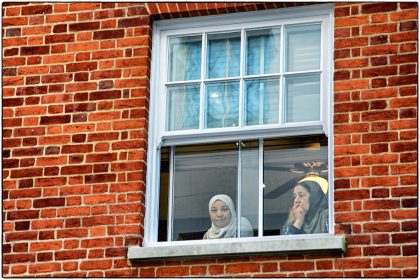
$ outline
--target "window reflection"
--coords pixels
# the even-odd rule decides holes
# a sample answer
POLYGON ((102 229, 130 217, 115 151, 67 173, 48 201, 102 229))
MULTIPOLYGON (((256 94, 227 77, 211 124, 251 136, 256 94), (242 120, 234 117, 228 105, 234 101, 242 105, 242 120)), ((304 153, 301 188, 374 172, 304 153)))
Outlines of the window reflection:
POLYGON ((162 147, 161 152, 159 227, 159 241, 195 240, 277 235, 324 233, 328 232, 328 152, 326 136, 303 136, 277 139, 265 139, 220 143, 171 147, 162 147), (261 189, 262 182, 265 186, 261 189))
MULTIPOLYGON (((232 204, 237 205, 237 178, 238 152, 236 143, 227 143, 216 145, 200 145, 184 147, 177 147, 175 153, 174 167, 173 218, 173 229, 172 240, 183 240, 202 239, 207 230, 211 227, 212 223, 209 213, 209 202, 212 197, 217 194, 224 194, 232 199, 232 204)), ((230 205, 231 217, 236 210, 230 205)))
POLYGON ((328 157, 327 138, 324 136, 314 136, 310 137, 305 137, 271 140, 264 141, 264 182, 265 186, 264 193, 264 235, 294 234, 303 233, 318 233, 325 232, 319 228, 328 228, 328 207, 326 194, 321 187, 327 185, 327 173, 328 157), (309 232, 293 231, 291 233, 288 223, 292 225, 296 220, 293 209, 295 200, 294 196, 302 195, 303 191, 299 192, 300 188, 296 189, 296 186, 305 185, 304 190, 307 184, 312 185, 306 188, 312 189, 312 197, 306 193, 309 203, 306 204, 297 198, 295 202, 300 202, 300 208, 308 208, 305 213, 307 216, 301 231, 305 230, 309 232), (322 214, 322 219, 318 213, 319 209, 326 209, 322 214), (317 222, 313 218, 315 216, 322 221, 317 222), (307 183, 298 183, 303 180, 307 183), (310 208, 310 202, 312 202, 312 208, 310 208), (315 182, 317 180, 322 183, 315 182))

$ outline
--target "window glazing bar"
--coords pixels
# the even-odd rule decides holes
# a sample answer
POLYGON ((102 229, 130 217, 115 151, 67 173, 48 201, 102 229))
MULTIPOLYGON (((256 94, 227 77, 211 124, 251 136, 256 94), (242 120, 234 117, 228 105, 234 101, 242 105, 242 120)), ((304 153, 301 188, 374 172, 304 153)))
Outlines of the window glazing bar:
POLYGON ((284 36, 285 38, 284 31, 284 25, 281 26, 280 35, 280 52, 279 57, 280 55, 279 63, 280 63, 279 67, 280 71, 279 86, 279 124, 281 124, 285 123, 285 117, 284 119, 285 113, 285 89, 283 79, 284 81, 283 75, 285 67, 285 54, 284 47, 285 41, 284 36))
POLYGON ((245 100, 244 91, 244 82, 243 78, 245 74, 245 72, 244 68, 246 67, 245 58, 245 49, 246 43, 245 32, 243 28, 241 31, 241 40, 240 61, 240 78, 239 99, 239 127, 243 127, 245 125, 244 120, 244 115, 246 111, 245 108, 245 103, 244 98, 245 100))
POLYGON ((206 38, 206 34, 202 32, 202 43, 201 64, 201 73, 200 94, 200 108, 199 115, 200 113, 199 122, 199 129, 204 129, 205 121, 205 85, 203 81, 205 79, 206 71, 206 65, 207 61, 206 56, 207 47, 206 38))
POLYGON ((237 233, 237 237, 241 237, 241 227, 242 207, 242 200, 241 202, 242 194, 242 179, 241 181, 242 173, 242 141, 237 141, 238 153, 238 160, 237 185, 237 224, 238 222, 237 228, 238 232, 237 233))
POLYGON ((175 160, 175 147, 173 146, 171 147, 170 148, 170 156, 169 177, 169 184, 168 205, 167 236, 167 241, 172 241, 173 231, 173 211, 174 189, 174 185, 175 181, 174 177, 175 165, 174 158, 175 160))
POLYGON ((262 138, 259 139, 258 158, 258 169, 259 167, 258 174, 259 187, 258 208, 258 237, 262 237, 263 235, 263 225, 264 227, 263 220, 263 212, 264 208, 263 201, 264 188, 265 186, 263 180, 264 180, 263 173, 264 172, 263 167, 264 162, 263 159, 263 151, 264 143, 262 138))

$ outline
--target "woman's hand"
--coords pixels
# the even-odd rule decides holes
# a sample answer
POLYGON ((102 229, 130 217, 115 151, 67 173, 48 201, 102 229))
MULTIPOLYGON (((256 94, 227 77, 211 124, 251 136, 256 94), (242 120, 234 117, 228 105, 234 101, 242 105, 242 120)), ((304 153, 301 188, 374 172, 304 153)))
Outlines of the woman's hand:
POLYGON ((305 216, 307 212, 307 210, 302 207, 301 203, 297 202, 298 203, 294 203, 293 209, 293 213, 295 217, 295 222, 294 220, 293 226, 299 229, 301 229, 302 226, 304 222, 305 216))

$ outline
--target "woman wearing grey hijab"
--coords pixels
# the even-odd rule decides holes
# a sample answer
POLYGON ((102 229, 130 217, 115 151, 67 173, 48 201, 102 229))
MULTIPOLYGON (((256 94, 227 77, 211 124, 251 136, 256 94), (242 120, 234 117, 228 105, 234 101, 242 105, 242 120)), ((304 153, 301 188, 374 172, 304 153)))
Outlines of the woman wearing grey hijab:
MULTIPOLYGON (((219 194, 211 198, 209 202, 209 212, 212 224, 208 231, 204 234, 203 239, 236 238, 238 230, 237 225, 238 222, 235 209, 234 204, 232 200, 229 196, 223 194, 219 194)), ((248 219, 241 217, 241 237, 248 237, 253 236, 253 229, 248 219)))
POLYGON ((300 182, 295 186, 293 191, 294 197, 294 203, 288 219, 282 230, 282 235, 301 234, 326 233, 328 232, 328 204, 327 199, 320 185, 314 181, 303 181, 305 182, 300 182))

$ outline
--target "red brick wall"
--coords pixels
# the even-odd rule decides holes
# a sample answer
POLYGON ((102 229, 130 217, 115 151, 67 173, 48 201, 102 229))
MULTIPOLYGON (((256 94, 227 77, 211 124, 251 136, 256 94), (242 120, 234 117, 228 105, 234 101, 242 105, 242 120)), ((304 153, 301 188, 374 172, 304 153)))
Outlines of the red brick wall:
POLYGON ((296 5, 292 3, 245 4, 205 3, 3 3, 3 101, 3 276, 83 276, 94 277, 143 276, 262 276, 266 277, 333 276, 340 277, 417 276, 417 266, 417 7, 416 3, 337 3, 335 10, 335 71, 334 86, 335 158, 335 217, 337 234, 345 234, 348 245, 346 254, 226 258, 132 264, 126 258, 127 246, 141 243, 143 233, 144 204, 148 114, 151 20, 263 9, 296 5))

